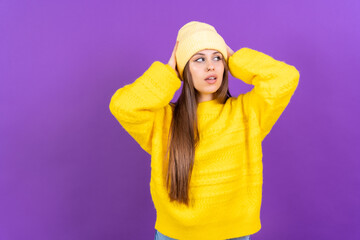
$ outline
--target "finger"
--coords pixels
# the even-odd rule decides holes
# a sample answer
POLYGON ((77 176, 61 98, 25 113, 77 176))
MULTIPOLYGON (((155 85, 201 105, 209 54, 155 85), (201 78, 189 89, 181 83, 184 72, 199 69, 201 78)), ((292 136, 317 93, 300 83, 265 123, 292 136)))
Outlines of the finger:
POLYGON ((174 46, 173 57, 172 55, 174 63, 174 64, 176 68, 176 53, 179 41, 176 41, 175 48, 174 46))
POLYGON ((230 55, 231 51, 231 50, 229 46, 227 44, 227 50, 230 55))
POLYGON ((173 62, 172 61, 175 57, 176 45, 176 43, 171 54, 171 56, 169 60, 169 62, 173 62))
POLYGON ((179 41, 177 41, 174 48, 173 53, 173 54, 175 58, 175 54, 177 50, 178 42, 179 41))

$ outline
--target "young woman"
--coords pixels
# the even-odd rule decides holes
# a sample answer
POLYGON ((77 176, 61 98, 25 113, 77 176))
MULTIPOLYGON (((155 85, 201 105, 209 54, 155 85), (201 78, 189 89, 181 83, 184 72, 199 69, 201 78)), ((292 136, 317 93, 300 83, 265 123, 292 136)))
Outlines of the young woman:
POLYGON ((186 24, 179 30, 176 43, 169 61, 166 65, 156 60, 136 81, 117 90, 111 98, 109 109, 121 125, 151 157, 151 172, 150 189, 157 215, 155 226, 155 239, 217 240, 224 239, 250 239, 250 235, 259 231, 261 227, 260 216, 263 177, 262 152, 261 142, 269 132, 288 104, 298 84, 299 72, 292 66, 250 48, 242 48, 235 52, 230 48, 212 26, 201 22, 193 21, 186 24), (235 77, 255 86, 250 92, 231 97, 228 87, 228 71, 235 77), (183 82, 181 95, 175 103, 170 102, 183 82))

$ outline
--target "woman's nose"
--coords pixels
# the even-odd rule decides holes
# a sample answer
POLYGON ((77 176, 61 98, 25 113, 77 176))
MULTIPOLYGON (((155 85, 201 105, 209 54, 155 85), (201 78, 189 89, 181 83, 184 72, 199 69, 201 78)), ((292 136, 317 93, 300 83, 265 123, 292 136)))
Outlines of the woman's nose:
POLYGON ((210 70, 214 70, 214 65, 210 62, 211 63, 208 63, 207 68, 208 72, 210 70))

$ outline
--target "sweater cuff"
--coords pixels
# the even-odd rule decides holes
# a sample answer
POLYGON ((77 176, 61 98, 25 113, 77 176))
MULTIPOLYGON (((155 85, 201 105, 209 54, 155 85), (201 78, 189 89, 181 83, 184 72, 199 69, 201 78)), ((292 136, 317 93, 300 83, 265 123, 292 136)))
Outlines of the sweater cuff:
POLYGON ((169 71, 173 73, 173 75, 177 77, 177 73, 176 72, 169 64, 165 64, 165 65, 168 69, 169 71))
POLYGON ((229 59, 229 69, 231 74, 236 78, 240 79, 248 84, 252 84, 252 80, 255 72, 260 73, 261 69, 260 68, 267 62, 271 61, 270 57, 262 53, 252 49, 248 48, 241 48, 232 55, 229 59))
POLYGON ((148 69, 144 74, 146 81, 150 81, 153 86, 157 86, 155 87, 162 93, 174 92, 178 89, 179 89, 181 85, 181 81, 177 76, 176 72, 168 65, 158 61, 155 61, 148 69))

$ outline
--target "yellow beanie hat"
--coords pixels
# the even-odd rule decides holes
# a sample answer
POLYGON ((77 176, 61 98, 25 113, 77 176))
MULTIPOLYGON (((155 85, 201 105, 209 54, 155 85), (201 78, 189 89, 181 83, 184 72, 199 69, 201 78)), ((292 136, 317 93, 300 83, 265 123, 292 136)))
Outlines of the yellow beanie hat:
POLYGON ((226 62, 227 60, 227 51, 226 44, 224 40, 217 32, 214 27, 208 24, 196 21, 191 21, 180 28, 177 37, 177 41, 179 41, 175 55, 176 59, 177 68, 180 75, 181 79, 183 79, 183 71, 185 66, 188 61, 195 53, 204 49, 214 49, 219 51, 223 56, 226 62))

